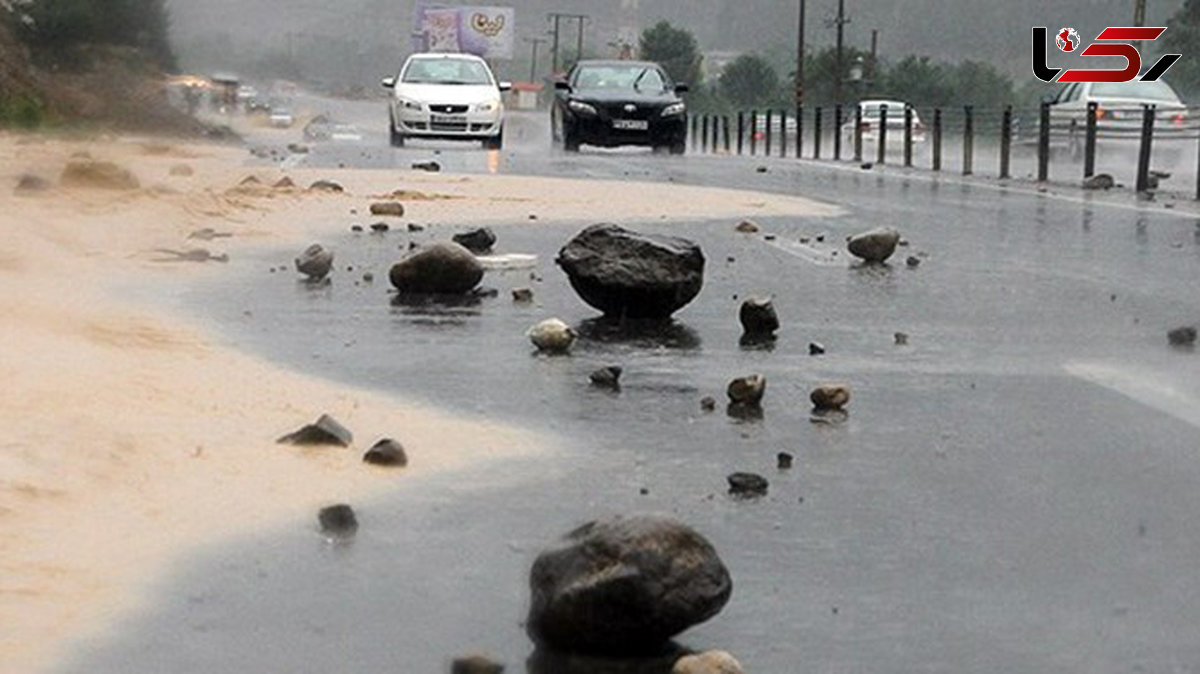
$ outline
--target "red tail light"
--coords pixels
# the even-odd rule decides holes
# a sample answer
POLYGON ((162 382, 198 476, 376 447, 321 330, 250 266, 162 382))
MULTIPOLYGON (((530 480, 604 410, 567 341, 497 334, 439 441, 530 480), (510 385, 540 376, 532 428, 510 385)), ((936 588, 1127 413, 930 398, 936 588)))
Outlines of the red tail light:
POLYGON ((1103 107, 1097 106, 1096 111, 1096 119, 1098 120, 1103 119, 1107 115, 1107 111, 1103 107))
POLYGON ((756 131, 754 134, 754 139, 757 140, 764 140, 765 138, 765 133, 761 131, 756 131))
POLYGON ((860 130, 865 132, 870 131, 871 127, 871 123, 867 122, 862 122, 860 125, 860 130))
POLYGON ((1186 115, 1181 113, 1173 116, 1172 120, 1173 124, 1177 128, 1181 128, 1185 125, 1186 119, 1186 115))

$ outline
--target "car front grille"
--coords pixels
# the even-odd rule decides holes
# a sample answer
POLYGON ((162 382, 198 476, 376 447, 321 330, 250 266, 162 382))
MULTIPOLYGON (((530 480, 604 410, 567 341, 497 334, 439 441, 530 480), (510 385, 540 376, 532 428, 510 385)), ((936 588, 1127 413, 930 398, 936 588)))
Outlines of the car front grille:
POLYGON ((633 111, 626 110, 626 103, 615 103, 602 106, 604 110, 610 118, 615 119, 647 120, 652 119, 652 114, 656 111, 652 107, 643 105, 637 105, 633 111))
POLYGON ((435 104, 428 106, 433 113, 440 114, 465 114, 468 110, 470 106, 464 105, 435 104))
POLYGON ((468 124, 464 123, 451 123, 435 122, 430 125, 432 131, 453 132, 466 132, 468 128, 468 124))

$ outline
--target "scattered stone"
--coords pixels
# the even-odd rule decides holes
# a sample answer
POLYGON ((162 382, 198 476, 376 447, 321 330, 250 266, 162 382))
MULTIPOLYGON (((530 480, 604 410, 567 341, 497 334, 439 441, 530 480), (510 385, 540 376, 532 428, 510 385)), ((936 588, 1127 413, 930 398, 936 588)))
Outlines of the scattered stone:
POLYGON ((768 493, 769 484, 766 478, 760 475, 749 473, 740 472, 728 475, 729 493, 734 496, 750 498, 764 496, 768 493))
POLYGON ((815 342, 811 342, 809 345, 809 352, 811 356, 815 356, 824 355, 826 352, 826 348, 823 344, 815 342))
POLYGON ((532 599, 527 624, 528 634, 540 645, 564 651, 618 655, 647 653, 661 647, 673 636, 718 614, 728 601, 733 589, 730 574, 710 543, 698 533, 676 520, 655 516, 638 516, 591 522, 567 534, 563 540, 541 553, 533 565, 530 580, 532 599))
POLYGON ((1082 185, 1083 189, 1088 190, 1107 190, 1112 189, 1115 185, 1115 181, 1112 175, 1105 173, 1100 173, 1084 179, 1082 185))
POLYGON ((614 318, 649 319, 664 319, 688 304, 698 295, 703 285, 705 258, 698 245, 683 238, 639 234, 612 224, 598 224, 585 229, 560 251, 557 263, 566 272, 574 289, 586 303, 614 318))
POLYGON ((512 297, 514 302, 521 303, 531 303, 534 299, 534 294, 532 289, 528 288, 520 288, 512 290, 512 297))
POLYGON ((273 185, 273 189, 284 190, 288 190, 296 188, 296 185, 290 177, 286 176, 279 180, 273 185))
POLYGON ((531 327, 527 334, 531 341, 540 351, 550 353, 565 353, 569 351, 577 336, 575 332, 568 324, 557 318, 551 318, 531 327))
POLYGON ((533 221, 537 221, 539 217, 535 214, 531 214, 528 216, 528 220, 533 221))
POLYGON ((431 172, 441 172, 441 165, 436 161, 429 161, 414 162, 411 166, 412 170, 431 172))
POLYGON ((717 403, 716 399, 710 396, 707 396, 702 399, 700 403, 702 411, 710 413, 716 410, 717 403))
POLYGON ((369 272, 365 272, 362 277, 362 281, 369 284, 374 282, 375 278, 373 273, 369 272))
POLYGON ((907 345, 909 341, 909 335, 905 333, 901 332, 896 332, 894 335, 894 339, 895 345, 900 346, 907 345))
POLYGON ((821 243, 825 242, 826 238, 827 237, 823 234, 815 236, 815 240, 816 242, 821 243))
POLYGON ((907 267, 915 269, 921 265, 921 259, 915 256, 909 256, 906 260, 907 267))
POLYGON ((351 227, 351 231, 356 233, 360 233, 364 231, 364 228, 360 225, 352 225, 351 227))
POLYGON ((253 175, 249 175, 241 180, 239 183, 239 186, 246 187, 260 185, 261 181, 257 177, 253 175))
POLYGON ((777 454, 777 466, 779 470, 790 470, 794 464, 794 457, 792 454, 785 452, 781 452, 777 454))
POLYGON ((424 231, 424 226, 416 223, 409 223, 407 226, 407 230, 411 233, 415 233, 424 231))
POLYGON ((505 668, 503 664, 498 663, 486 657, 477 655, 467 657, 457 658, 453 660, 451 668, 451 674, 502 674, 505 668))
POLYGON ((452 237, 452 240, 473 253, 478 255, 485 254, 491 251, 497 240, 496 234, 489 228, 485 227, 472 230, 468 232, 457 234, 452 237))
POLYGON ((338 193, 344 193, 344 189, 339 183, 329 180, 318 180, 310 185, 309 191, 315 192, 338 193))
POLYGON ((594 371, 590 376, 590 380, 592 384, 598 387, 613 389, 620 389, 619 381, 624 369, 619 366, 608 366, 594 371))
POLYGON ((370 214, 376 216, 399 217, 403 217, 405 213, 405 206, 400 202, 378 202, 370 205, 370 214))
POLYGON ((381 439, 370 448, 363 457, 363 461, 372 465, 392 467, 405 467, 409 462, 404 447, 397 441, 390 439, 381 439))
POLYGON ((16 194, 46 191, 50 188, 50 183, 45 179, 35 175, 29 174, 22 174, 19 178, 14 190, 16 194))
POLYGON ((170 249, 160 248, 153 251, 167 257, 154 260, 157 262, 193 262, 202 263, 211 262, 228 263, 230 257, 226 254, 214 254, 209 250, 202 248, 194 248, 180 251, 170 249))
POLYGON ((811 392, 810 399, 815 409, 820 410, 841 410, 850 400, 851 394, 848 386, 837 384, 819 386, 811 392))
POLYGON ((233 234, 228 232, 219 232, 212 228, 204 228, 194 231, 188 235, 187 239, 192 239, 205 241, 209 241, 220 238, 229 238, 233 236, 233 234))
POLYGON ((752 221, 746 220, 742 220, 735 228, 736 232, 750 234, 757 233, 761 230, 760 226, 752 221))
POLYGON ((894 254, 900 238, 899 232, 890 228, 877 228, 851 237, 848 243, 848 248, 850 253, 869 263, 883 263, 894 254))
POLYGON ((860 165, 861 170, 868 171, 872 170, 874 168, 874 164, 870 162, 865 162, 860 165))
POLYGON ((746 300, 742 303, 739 314, 739 318, 745 334, 749 336, 765 336, 772 335, 779 329, 780 325, 771 297, 754 297, 746 300))
POLYGON ((352 507, 346 504, 338 504, 323 508, 319 511, 318 522, 322 533, 333 536, 346 537, 354 535, 359 527, 356 515, 352 507))
POLYGON ((349 447, 354 439, 352 433, 329 415, 324 413, 314 424, 307 425, 296 431, 279 438, 276 443, 301 446, 330 445, 349 447))
POLYGON ((695 655, 690 655, 680 658, 671 670, 671 674, 744 674, 744 670, 738 661, 729 653, 722 651, 710 651, 695 655))
POLYGON ((1186 326, 1174 329, 1168 332, 1168 340, 1170 345, 1179 347, 1194 346, 1197 340, 1198 332, 1196 326, 1186 326))
POLYGON ((908 247, 910 246, 910 242, 906 239, 901 238, 897 245, 900 247, 908 247))
POLYGON ((497 298, 500 294, 498 289, 494 288, 481 288, 472 292, 473 296, 478 298, 491 299, 497 298))
POLYGON ((103 162, 83 160, 68 163, 60 179, 61 184, 66 187, 75 187, 109 189, 116 190, 131 190, 140 188, 140 184, 136 177, 129 171, 111 162, 103 162))
POLYGON ((370 225, 370 228, 373 232, 382 234, 390 231, 390 226, 386 223, 381 222, 370 225))
POLYGON ((309 147, 305 145, 297 143, 292 143, 287 146, 288 152, 295 154, 307 154, 311 151, 309 147))
POLYGON ((727 395, 732 403, 756 406, 760 404, 764 396, 766 387, 766 378, 758 373, 750 376, 735 379, 727 386, 727 395))
POLYGON ((169 175, 177 177, 189 177, 194 175, 194 170, 190 165, 184 164, 178 164, 173 166, 169 170, 169 175))
POLYGON ((422 249, 392 267, 390 277, 392 285, 402 293, 460 295, 470 292, 480 283, 484 275, 484 270, 473 254, 458 244, 442 242, 422 249))
POLYGON ((763 166, 759 165, 761 166, 756 167, 756 173, 763 174, 768 173, 768 169, 769 170, 767 166, 763 166))
POLYGON ((304 251, 295 261, 296 270, 307 277, 308 281, 318 282, 326 278, 332 270, 334 261, 334 253, 323 248, 320 244, 314 244, 304 251))

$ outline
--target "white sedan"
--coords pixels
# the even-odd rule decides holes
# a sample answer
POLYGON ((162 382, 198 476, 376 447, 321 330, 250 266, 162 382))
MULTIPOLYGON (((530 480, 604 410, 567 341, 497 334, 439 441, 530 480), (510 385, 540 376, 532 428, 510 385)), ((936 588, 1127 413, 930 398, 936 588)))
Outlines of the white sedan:
POLYGON ((408 138, 419 138, 482 141, 485 148, 496 149, 503 147, 504 111, 501 93, 512 88, 510 83, 498 82, 485 61, 479 57, 462 54, 424 53, 410 56, 397 77, 383 79, 383 86, 393 91, 389 106, 391 145, 401 147, 408 138))
MULTIPOLYGON (((887 146, 889 150, 904 147, 905 110, 908 106, 905 102, 890 100, 863 100, 858 104, 862 112, 861 127, 864 155, 870 156, 878 146, 884 107, 887 112, 887 146)), ((843 141, 843 147, 853 147, 856 119, 853 107, 849 108, 841 130, 843 141)), ((926 128, 914 108, 912 116, 912 139, 914 144, 926 143, 926 128)))

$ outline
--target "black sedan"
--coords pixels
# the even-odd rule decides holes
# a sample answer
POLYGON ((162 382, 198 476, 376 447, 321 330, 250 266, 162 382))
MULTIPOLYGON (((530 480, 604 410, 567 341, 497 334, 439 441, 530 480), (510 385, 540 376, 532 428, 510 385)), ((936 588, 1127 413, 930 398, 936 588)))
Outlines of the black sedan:
POLYGON ((556 83, 556 94, 552 112, 552 126, 555 143, 570 152, 576 152, 582 144, 609 147, 632 145, 648 146, 676 154, 685 153, 687 137, 687 109, 679 95, 687 91, 686 85, 674 85, 667 74, 656 63, 628 61, 581 61, 570 71, 565 79, 556 83))

